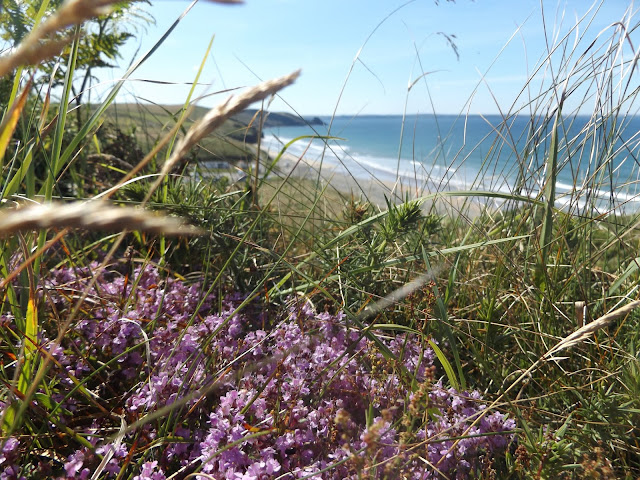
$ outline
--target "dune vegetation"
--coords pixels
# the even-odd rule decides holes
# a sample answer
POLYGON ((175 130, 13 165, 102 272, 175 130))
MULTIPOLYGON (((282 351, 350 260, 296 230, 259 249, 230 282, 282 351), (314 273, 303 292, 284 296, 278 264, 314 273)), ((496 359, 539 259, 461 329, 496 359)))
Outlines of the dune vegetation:
MULTIPOLYGON (((362 196, 338 191, 319 177, 302 179, 279 167, 288 147, 255 169, 257 146, 247 146, 247 136, 259 137, 260 115, 241 114, 298 80, 298 71, 236 92, 211 111, 191 110, 192 97, 174 112, 160 106, 117 109, 114 101, 123 83, 156 49, 142 56, 97 106, 76 105, 78 82, 87 71, 82 24, 122 13, 128 6, 108 0, 65 0, 49 15, 49 1, 10 19, 15 45, 0 57, 0 202, 0 362, 0 479, 73 478, 97 479, 490 478, 637 478, 640 474, 640 361, 638 355, 639 215, 630 205, 634 199, 616 195, 619 158, 637 162, 639 133, 627 129, 637 107, 637 56, 628 57, 630 35, 639 25, 631 14, 584 46, 571 35, 556 39, 532 76, 545 71, 545 82, 524 84, 518 108, 507 106, 482 170, 496 171, 507 156, 520 171, 517 188, 508 192, 488 189, 442 190, 375 205, 362 196), (236 183, 223 176, 199 175, 202 151, 231 162, 244 161, 245 175, 236 183), (557 172, 577 161, 587 171, 558 202, 557 172), (510 127, 516 115, 529 119, 525 137, 514 138, 510 127), (49 67, 55 58, 63 58, 62 77, 49 67)), ((102 57, 116 59, 119 38, 102 57)), ((579 20, 572 34, 583 31, 579 20)))

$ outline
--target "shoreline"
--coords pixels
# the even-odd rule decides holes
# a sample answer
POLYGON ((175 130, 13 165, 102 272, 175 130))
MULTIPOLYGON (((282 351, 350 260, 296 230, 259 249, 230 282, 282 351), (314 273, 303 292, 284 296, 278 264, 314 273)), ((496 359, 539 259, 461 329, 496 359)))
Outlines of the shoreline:
MULTIPOLYGON (((487 189, 477 188, 459 190, 451 185, 439 185, 431 179, 415 177, 401 174, 395 181, 386 169, 379 172, 381 177, 375 175, 375 166, 369 167, 374 173, 358 165, 352 170, 343 164, 337 164, 328 156, 321 165, 321 159, 312 159, 313 155, 304 155, 300 157, 296 154, 285 152, 274 169, 279 175, 310 180, 320 180, 342 196, 347 201, 349 196, 366 201, 381 211, 388 209, 387 198, 395 205, 411 200, 423 199, 422 209, 425 214, 432 213, 449 216, 462 216, 471 220, 476 218, 485 212, 496 213, 502 210, 506 200, 485 193, 487 189), (478 196, 469 193, 478 190, 478 196), (317 172, 321 166, 320 176, 317 172), (458 190, 461 194, 455 195, 458 190)), ((621 215, 628 215, 638 211, 639 197, 625 198, 626 193, 614 206, 605 204, 609 198, 607 191, 596 197, 604 203, 591 207, 596 215, 608 215, 614 213, 621 215)), ((556 193, 555 206, 558 210, 565 211, 577 202, 578 208, 586 208, 583 204, 589 192, 565 191, 561 187, 556 193)), ((271 162, 281 151, 266 145, 260 149, 268 154, 271 162)), ((540 198, 541 192, 531 192, 529 201, 533 202, 535 198, 540 198)), ((511 192, 505 192, 500 188, 496 190, 488 190, 510 196, 511 192)), ((561 183, 557 182, 557 186, 564 187, 561 183)), ((520 200, 515 204, 524 205, 520 200)))
MULTIPOLYGON (((401 204, 408 200, 415 200, 431 194, 436 196, 432 199, 423 200, 422 210, 427 213, 435 211, 438 215, 463 215, 469 218, 474 218, 481 214, 488 207, 470 197, 443 196, 427 189, 427 182, 418 183, 414 180, 400 178, 396 181, 381 179, 372 175, 370 178, 357 177, 352 174, 343 166, 334 165, 328 162, 320 165, 320 160, 314 160, 306 156, 299 157, 293 154, 284 152, 273 171, 281 178, 287 177, 310 180, 318 180, 344 197, 346 203, 350 197, 363 200, 382 211, 387 209, 387 198, 394 204, 401 204)), ((264 151, 268 154, 271 162, 279 154, 278 150, 265 148, 264 151)))

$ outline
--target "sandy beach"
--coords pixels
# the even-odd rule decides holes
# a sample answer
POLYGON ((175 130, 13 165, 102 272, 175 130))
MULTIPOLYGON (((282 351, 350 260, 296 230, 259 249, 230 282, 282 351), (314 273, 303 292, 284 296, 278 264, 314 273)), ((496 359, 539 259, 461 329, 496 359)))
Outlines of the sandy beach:
MULTIPOLYGON (((322 187, 327 186, 343 196, 346 204, 351 198, 367 202, 381 210, 386 210, 388 198, 394 204, 399 204, 407 201, 428 196, 437 192, 428 190, 425 185, 410 179, 401 179, 397 182, 378 178, 372 175, 370 177, 354 176, 343 167, 330 164, 311 159, 307 156, 299 158, 293 154, 284 153, 274 169, 275 174, 283 178, 288 176, 315 181, 319 181, 322 187)), ((432 199, 425 199, 423 205, 423 211, 434 213, 442 215, 463 215, 475 218, 482 210, 483 206, 478 203, 470 201, 469 197, 443 196, 439 195, 432 199)), ((279 152, 272 150, 268 152, 271 159, 275 158, 279 152)))

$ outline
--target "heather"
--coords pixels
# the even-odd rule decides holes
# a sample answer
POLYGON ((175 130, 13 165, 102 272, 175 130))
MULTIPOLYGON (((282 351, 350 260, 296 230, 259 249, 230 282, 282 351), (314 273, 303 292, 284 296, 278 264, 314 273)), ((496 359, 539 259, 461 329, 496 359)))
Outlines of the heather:
MULTIPOLYGON (((317 312, 304 298, 292 298, 282 311, 272 312, 257 300, 239 311, 241 294, 201 297, 200 285, 160 275, 156 266, 137 267, 129 277, 117 271, 104 271, 87 290, 94 264, 86 268, 55 268, 44 280, 42 291, 51 322, 70 308, 69 292, 88 291, 86 303, 60 345, 54 345, 43 328, 38 347, 53 358, 48 389, 35 393, 35 399, 47 396, 49 412, 28 422, 38 432, 72 430, 86 445, 67 444, 64 437, 11 438, 5 443, 4 478, 25 477, 88 478, 100 467, 104 479, 139 471, 135 478, 184 478, 195 471, 208 474, 205 478, 335 478, 384 477, 400 473, 408 478, 466 477, 489 464, 493 454, 503 453, 513 438, 514 420, 496 410, 474 426, 474 421, 486 406, 480 393, 448 389, 435 377, 434 352, 418 332, 382 337, 393 358, 386 358, 357 329, 350 328, 343 313, 317 312), (176 405, 166 417, 144 422, 140 429, 129 430, 127 426, 171 404, 176 405), (38 453, 44 449, 57 452, 57 460, 43 460, 38 453), (456 443, 453 439, 463 434, 468 437, 456 443)), ((16 325, 7 314, 1 319, 5 328, 15 331, 16 325)), ((43 410, 36 399, 29 409, 39 413, 43 410)))
MULTIPOLYGON (((416 169, 414 178, 362 178, 347 170, 327 176, 322 162, 294 154, 309 149, 311 140, 303 135, 268 153, 258 141, 270 100, 293 85, 304 89, 304 75, 296 70, 245 88, 225 88, 217 108, 198 108, 193 88, 179 107, 136 105, 139 116, 118 120, 115 97, 171 34, 160 37, 98 101, 87 94, 94 70, 119 60, 120 45, 137 32, 121 22, 143 5, 102 1, 9 2, 0 15, 0 33, 6 44, 0 61, 0 478, 210 479, 637 478, 640 473, 638 442, 640 395, 638 348, 639 215, 634 187, 637 183, 638 132, 634 130, 637 92, 636 16, 634 10, 593 33, 590 14, 545 33, 548 45, 516 99, 493 117, 478 177, 462 187, 447 182, 468 157, 442 145, 435 154, 449 166, 440 183, 416 169), (231 168, 208 169, 203 159, 236 162, 231 168), (508 189, 500 180, 517 179, 508 189)), ((331 131, 312 140, 323 149, 343 155, 331 131)), ((213 43, 203 45, 203 62, 192 82, 199 85, 213 43)), ((399 140, 420 124, 405 113, 399 140)), ((419 71, 408 86, 409 91, 428 79, 431 72, 419 71)))

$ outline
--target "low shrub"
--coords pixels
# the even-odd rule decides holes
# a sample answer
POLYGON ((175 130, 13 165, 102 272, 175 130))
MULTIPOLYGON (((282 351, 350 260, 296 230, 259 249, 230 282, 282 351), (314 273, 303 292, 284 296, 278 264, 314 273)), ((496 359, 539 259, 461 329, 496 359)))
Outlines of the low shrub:
MULTIPOLYGON (((222 298, 204 292, 201 285, 170 276, 163 279, 158 269, 147 264, 128 273, 113 269, 99 273, 91 287, 96 265, 85 268, 62 268, 51 271, 41 286, 47 308, 39 351, 54 358, 45 382, 23 417, 23 425, 4 441, 1 456, 2 478, 89 478, 97 473, 103 478, 165 479, 186 477, 226 479, 313 478, 429 478, 474 476, 506 450, 516 422, 498 411, 483 415, 485 407, 478 392, 457 392, 436 379, 434 353, 424 338, 410 333, 379 337, 393 355, 385 355, 340 313, 317 312, 305 298, 297 297, 280 307, 256 301, 246 302, 241 294, 230 294, 222 298), (66 318, 84 291, 89 292, 60 346, 51 342, 61 318, 66 318)), ((0 318, 9 331, 17 333, 10 314, 0 318)), ((5 409, 12 398, 2 398, 5 409)))

